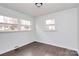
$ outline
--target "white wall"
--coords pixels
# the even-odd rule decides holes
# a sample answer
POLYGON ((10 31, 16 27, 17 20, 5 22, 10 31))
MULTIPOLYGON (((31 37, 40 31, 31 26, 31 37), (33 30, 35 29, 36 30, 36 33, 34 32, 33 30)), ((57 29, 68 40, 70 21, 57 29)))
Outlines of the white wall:
POLYGON ((0 33, 0 54, 1 54, 10 50, 14 49, 16 47, 14 46, 19 46, 19 47, 23 45, 27 44, 35 40, 35 34, 34 29, 35 29, 34 25, 35 27, 33 17, 26 15, 23 14, 16 11, 13 11, 13 10, 2 7, 0 7, 0 15, 8 16, 13 17, 20 19, 22 19, 31 20, 33 25, 32 26, 32 31, 30 32, 8 32, 0 33))
POLYGON ((77 10, 77 13, 78 17, 77 15, 78 20, 77 23, 78 27, 77 25, 78 29, 78 36, 77 34, 78 38, 78 42, 77 40, 78 44, 78 54, 79 52, 79 6, 77 10))
POLYGON ((37 34, 37 38, 38 40, 36 41, 43 42, 44 43, 53 45, 62 47, 74 50, 78 50, 77 44, 78 46, 77 41, 77 8, 74 8, 70 9, 58 12, 46 15, 37 17, 36 20, 37 25, 36 23, 37 34), (41 30, 42 27, 41 26, 45 24, 43 22, 47 19, 53 19, 53 17, 56 21, 56 28, 57 28, 56 32, 46 32, 41 30))

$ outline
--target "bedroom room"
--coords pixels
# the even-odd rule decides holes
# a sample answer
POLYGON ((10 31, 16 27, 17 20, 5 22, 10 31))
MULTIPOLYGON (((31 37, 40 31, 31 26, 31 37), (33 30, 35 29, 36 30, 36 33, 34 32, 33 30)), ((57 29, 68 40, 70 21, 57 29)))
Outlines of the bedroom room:
POLYGON ((79 16, 79 3, 0 3, 0 56, 78 56, 79 54, 79 41, 78 37, 79 33, 78 31, 79 27, 78 24, 79 20, 78 22, 79 16))

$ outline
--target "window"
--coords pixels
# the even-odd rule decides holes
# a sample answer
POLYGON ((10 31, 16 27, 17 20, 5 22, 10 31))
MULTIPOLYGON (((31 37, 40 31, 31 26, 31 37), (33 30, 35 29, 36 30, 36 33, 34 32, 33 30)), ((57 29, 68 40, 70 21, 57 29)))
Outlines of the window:
POLYGON ((4 19, 3 18, 5 17, 1 16, 0 17, 0 23, 4 23, 4 19))
POLYGON ((51 20, 51 19, 47 20, 46 21, 47 26, 48 25, 55 24, 55 19, 51 20))
POLYGON ((49 31, 52 31, 50 30, 55 31, 56 30, 55 23, 55 19, 48 19, 50 20, 46 20, 46 26, 49 31))
POLYGON ((21 25, 20 29, 23 30, 31 30, 31 25, 30 21, 26 20, 21 20, 20 23, 21 21, 21 25))
POLYGON ((56 30, 55 26, 53 24, 52 26, 48 26, 49 28, 49 30, 56 30))
POLYGON ((21 25, 31 25, 30 21, 25 20, 21 20, 21 25))
POLYGON ((5 16, 0 16, 0 31, 5 31, 3 32, 8 31, 30 31, 31 29, 31 25, 30 21, 26 20, 19 20, 16 18, 9 17, 5 16))
POLYGON ((5 23, 12 24, 18 24, 18 19, 9 17, 4 16, 6 17, 4 17, 5 23))

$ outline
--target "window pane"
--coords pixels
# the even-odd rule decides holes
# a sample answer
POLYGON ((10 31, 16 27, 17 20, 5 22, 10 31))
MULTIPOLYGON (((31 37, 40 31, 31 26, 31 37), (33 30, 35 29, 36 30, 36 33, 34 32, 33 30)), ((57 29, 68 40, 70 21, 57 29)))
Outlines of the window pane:
POLYGON ((11 23, 14 24, 18 24, 18 19, 14 18, 12 18, 11 23))
POLYGON ((4 23, 4 21, 3 16, 0 16, 0 23, 4 23))
POLYGON ((26 21, 26 25, 31 25, 30 22, 31 21, 26 21))
POLYGON ((14 18, 8 17, 5 16, 4 19, 5 19, 5 23, 13 24, 17 24, 18 22, 18 20, 14 18))
POLYGON ((21 26, 20 29, 23 30, 30 30, 32 29, 28 26, 21 26))
POLYGON ((21 24, 24 25, 31 25, 30 22, 31 21, 24 20, 20 20, 21 24))
POLYGON ((48 25, 53 24, 55 24, 55 19, 51 20, 46 20, 46 24, 48 25))
POLYGON ((5 23, 10 23, 11 18, 9 17, 4 16, 6 17, 4 17, 5 23))
POLYGON ((56 30, 55 26, 48 26, 49 30, 56 30))

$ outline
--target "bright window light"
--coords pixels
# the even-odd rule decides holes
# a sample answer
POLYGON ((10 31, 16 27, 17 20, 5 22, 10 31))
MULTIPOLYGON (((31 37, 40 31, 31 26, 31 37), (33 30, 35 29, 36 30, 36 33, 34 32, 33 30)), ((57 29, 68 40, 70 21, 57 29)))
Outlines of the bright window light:
POLYGON ((14 24, 18 24, 18 19, 14 18, 13 17, 11 23, 14 24))
POLYGON ((31 25, 30 21, 26 21, 26 25, 31 25))
POLYGON ((0 16, 0 23, 4 23, 4 21, 3 16, 0 16))
POLYGON ((0 31, 18 31, 22 30, 23 32, 23 30, 30 31, 31 29, 31 21, 27 20, 19 20, 16 18, 4 16, 0 16, 0 31))
POLYGON ((55 24, 55 19, 51 19, 53 20, 50 19, 48 20, 46 20, 46 24, 48 25, 53 24, 55 24))
POLYGON ((18 22, 18 20, 14 18, 4 16, 6 17, 4 17, 5 23, 13 24, 17 24, 18 22))
POLYGON ((21 24, 24 25, 31 25, 30 21, 25 20, 21 20, 21 24))
POLYGON ((49 30, 56 30, 55 26, 48 26, 49 30))
POLYGON ((11 23, 11 18, 9 17, 4 16, 5 23, 11 23))

